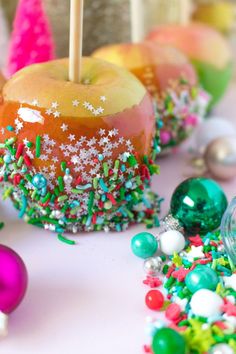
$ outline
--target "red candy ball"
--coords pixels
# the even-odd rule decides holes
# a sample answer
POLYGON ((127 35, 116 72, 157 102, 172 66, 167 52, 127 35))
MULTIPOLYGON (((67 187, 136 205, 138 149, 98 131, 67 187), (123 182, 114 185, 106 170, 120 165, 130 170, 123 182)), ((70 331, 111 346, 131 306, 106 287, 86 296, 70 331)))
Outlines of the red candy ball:
POLYGON ((163 307, 164 303, 164 297, 162 293, 158 290, 150 290, 146 295, 145 301, 148 308, 152 310, 159 310, 163 307))
POLYGON ((165 312, 165 315, 168 320, 177 321, 175 320, 179 319, 181 313, 181 309, 179 305, 174 303, 173 303, 171 304, 167 307, 167 308, 165 312))

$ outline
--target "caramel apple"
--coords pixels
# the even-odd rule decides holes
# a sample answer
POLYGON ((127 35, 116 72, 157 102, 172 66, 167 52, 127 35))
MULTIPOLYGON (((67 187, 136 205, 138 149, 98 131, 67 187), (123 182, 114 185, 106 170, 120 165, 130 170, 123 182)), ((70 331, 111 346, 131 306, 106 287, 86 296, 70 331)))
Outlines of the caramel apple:
POLYGON ((157 124, 157 131, 160 135, 161 148, 165 151, 180 144, 183 140, 189 136, 193 129, 205 114, 205 112, 208 102, 208 96, 198 86, 195 70, 188 60, 179 50, 167 45, 158 45, 154 43, 146 41, 147 42, 111 45, 100 48, 93 53, 94 57, 106 60, 127 69, 135 75, 144 85, 152 96, 155 105, 157 124))
POLYGON ((225 38, 218 32, 212 28, 203 24, 197 23, 190 23, 187 25, 164 25, 153 29, 149 34, 147 38, 157 43, 163 43, 171 45, 180 50, 190 59, 196 70, 202 87, 212 96, 211 107, 213 107, 221 98, 224 94, 232 77, 233 71, 233 62, 231 50, 225 38))
POLYGON ((61 233, 67 231, 115 230, 120 231, 137 222, 146 221, 149 226, 155 224, 159 203, 158 197, 150 191, 150 176, 159 170, 152 161, 155 118, 151 98, 141 83, 127 71, 104 61, 93 58, 83 58, 82 65, 81 83, 77 84, 68 80, 68 60, 64 59, 33 65, 20 71, 11 78, 3 88, 2 104, 0 106, 0 179, 4 189, 4 197, 10 197, 19 212, 19 216, 32 224, 61 233))

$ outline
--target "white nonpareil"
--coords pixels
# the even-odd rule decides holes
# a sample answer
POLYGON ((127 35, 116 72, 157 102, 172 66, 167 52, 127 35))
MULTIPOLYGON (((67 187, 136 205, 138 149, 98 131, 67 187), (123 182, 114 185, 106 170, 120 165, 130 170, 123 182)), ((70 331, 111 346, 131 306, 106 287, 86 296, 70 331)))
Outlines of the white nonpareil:
POLYGON ((19 117, 24 121, 30 123, 37 123, 44 124, 44 118, 38 110, 34 110, 26 107, 21 107, 20 109, 19 107, 18 113, 19 117))

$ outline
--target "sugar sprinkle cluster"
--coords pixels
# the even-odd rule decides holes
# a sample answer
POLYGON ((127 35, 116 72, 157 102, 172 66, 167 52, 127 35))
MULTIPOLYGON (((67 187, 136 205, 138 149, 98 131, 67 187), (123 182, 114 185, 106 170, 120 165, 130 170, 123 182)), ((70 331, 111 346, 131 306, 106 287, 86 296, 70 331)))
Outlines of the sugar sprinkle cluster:
MULTIPOLYGON (((82 136, 77 140, 68 123, 62 119, 57 102, 53 102, 50 109, 46 110, 44 115, 37 110, 22 106, 18 111, 18 117, 14 120, 15 125, 1 128, 2 139, 0 145, 0 182, 4 190, 3 198, 11 198, 19 212, 19 217, 30 223, 58 233, 59 239, 63 240, 62 234, 66 231, 75 233, 79 231, 108 230, 122 231, 126 229, 130 224, 144 222, 150 227, 159 225, 157 214, 159 211, 161 200, 158 196, 150 190, 150 176, 159 172, 158 166, 154 164, 153 159, 147 156, 138 156, 131 141, 123 137, 117 129, 99 129, 93 137, 82 136), (63 143, 58 143, 55 138, 51 137, 49 132, 42 135, 37 135, 35 141, 29 141, 26 137, 22 142, 18 138, 18 134, 24 130, 24 122, 35 122, 43 124, 41 120, 46 114, 56 119, 64 136, 63 143), (59 161, 57 150, 64 156, 63 160, 59 161), (10 137, 4 140, 6 131, 11 133, 10 137)), ((155 151, 159 151, 157 136, 153 144, 153 157, 155 157, 155 151)), ((76 99, 72 103, 76 108, 80 103, 76 99)), ((105 103, 106 97, 101 95, 100 101, 105 103)), ((38 103, 36 99, 32 106, 38 107, 38 103)))
POLYGON ((187 81, 181 78, 179 81, 170 82, 168 89, 160 94, 156 95, 154 100, 157 124, 157 128, 160 129, 160 141, 162 149, 169 148, 174 148, 189 136, 195 127, 199 124, 206 113, 208 105, 210 101, 210 97, 203 89, 189 85, 187 81))
MULTIPOLYGON (((144 281, 145 284, 152 288, 160 287, 163 283, 163 293, 166 299, 165 303, 162 309, 165 313, 166 321, 160 320, 155 316, 155 318, 147 317, 147 330, 151 338, 162 327, 169 327, 179 332, 185 339, 187 345, 188 353, 195 354, 209 353, 215 347, 220 344, 225 345, 234 353, 236 352, 236 274, 235 267, 226 255, 219 230, 215 232, 207 233, 203 238, 198 235, 193 237, 189 237, 187 245, 184 251, 179 254, 174 254, 168 261, 164 255, 162 259, 165 264, 162 271, 164 279, 148 276, 144 281), (192 312, 191 303, 193 296, 186 285, 186 277, 189 272, 196 268, 198 264, 207 266, 215 271, 219 280, 215 292, 222 300, 222 305, 220 309, 220 314, 208 317, 197 316, 192 312)), ((144 349, 144 353, 152 353, 151 346, 145 344, 144 349)), ((199 306, 205 307, 204 300, 199 306)))

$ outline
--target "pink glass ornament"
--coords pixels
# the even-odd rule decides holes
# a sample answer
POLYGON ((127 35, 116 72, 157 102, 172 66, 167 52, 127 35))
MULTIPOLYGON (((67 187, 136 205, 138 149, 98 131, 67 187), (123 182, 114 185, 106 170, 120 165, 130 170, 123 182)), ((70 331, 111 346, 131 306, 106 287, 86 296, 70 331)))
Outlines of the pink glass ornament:
POLYGON ((8 65, 7 71, 9 75, 13 75, 18 70, 30 64, 44 62, 55 58, 54 48, 54 44, 51 31, 48 20, 43 8, 42 0, 20 0, 17 9, 12 32, 9 50, 8 65))
POLYGON ((11 249, 3 245, 0 245, 0 334, 6 334, 7 316, 5 316, 9 314, 16 309, 23 299, 27 288, 28 278, 27 271, 24 263, 17 253, 11 249))

